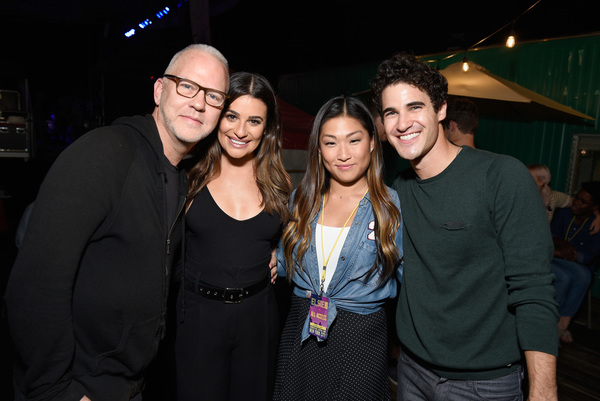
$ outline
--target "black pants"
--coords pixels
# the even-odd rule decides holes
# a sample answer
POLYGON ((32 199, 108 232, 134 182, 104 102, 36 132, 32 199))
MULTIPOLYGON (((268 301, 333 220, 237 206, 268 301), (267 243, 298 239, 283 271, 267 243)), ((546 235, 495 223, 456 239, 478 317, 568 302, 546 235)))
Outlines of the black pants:
POLYGON ((254 400, 261 401, 270 400, 273 386, 279 333, 277 307, 273 288, 270 284, 265 290, 236 304, 229 304, 204 298, 191 291, 185 290, 185 313, 183 323, 178 319, 175 347, 178 401, 221 400, 254 400))

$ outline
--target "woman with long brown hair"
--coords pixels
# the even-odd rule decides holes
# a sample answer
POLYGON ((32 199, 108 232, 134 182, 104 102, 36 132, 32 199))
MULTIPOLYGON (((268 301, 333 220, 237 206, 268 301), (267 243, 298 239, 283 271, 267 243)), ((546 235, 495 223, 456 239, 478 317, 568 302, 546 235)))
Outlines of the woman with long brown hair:
POLYGON ((310 136, 308 153, 309 163, 305 176, 292 196, 291 205, 292 219, 285 229, 277 252, 279 275, 286 275, 293 284, 292 302, 281 340, 274 400, 388 400, 390 396, 387 378, 387 339, 386 316, 382 307, 385 300, 396 295, 397 278, 401 278, 402 225, 397 193, 385 186, 382 174, 383 161, 379 139, 369 110, 360 100, 350 97, 336 97, 327 102, 318 113, 310 136))
POLYGON ((184 288, 180 293, 177 327, 175 346, 178 400, 267 400, 272 392, 279 329, 277 305, 271 279, 269 263, 280 236, 282 227, 289 219, 288 200, 291 189, 290 179, 281 161, 281 131, 276 97, 268 81, 259 74, 232 73, 228 95, 217 131, 212 138, 202 140, 196 163, 188 173, 190 183, 186 219, 186 252, 184 272, 184 288))

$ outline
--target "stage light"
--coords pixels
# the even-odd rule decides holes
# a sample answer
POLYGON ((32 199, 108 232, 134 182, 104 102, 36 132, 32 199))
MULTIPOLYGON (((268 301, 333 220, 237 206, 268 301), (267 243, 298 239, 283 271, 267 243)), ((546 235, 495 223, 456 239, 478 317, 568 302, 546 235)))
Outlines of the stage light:
POLYGON ((138 26, 142 29, 143 29, 152 24, 152 21, 148 19, 138 24, 138 26))
POLYGON ((164 9, 160 11, 156 14, 157 18, 161 19, 161 18, 166 16, 170 11, 170 9, 169 7, 165 7, 164 9))
MULTIPOLYGON (((156 19, 161 19, 165 17, 172 12, 168 6, 155 13, 156 19)), ((148 18, 138 24, 139 29, 144 29, 148 27, 153 24, 152 19, 148 18)), ((132 29, 127 30, 124 34, 127 38, 133 37, 136 33, 136 31, 133 27, 132 29)), ((178 5, 179 8, 181 8, 183 2, 188 0, 182 0, 178 5)))

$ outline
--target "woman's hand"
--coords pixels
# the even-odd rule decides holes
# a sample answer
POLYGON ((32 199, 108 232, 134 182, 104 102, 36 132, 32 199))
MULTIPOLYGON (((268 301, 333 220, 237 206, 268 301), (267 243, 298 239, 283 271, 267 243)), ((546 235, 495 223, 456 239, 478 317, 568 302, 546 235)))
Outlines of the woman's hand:
POLYGON ((270 263, 269 261, 269 266, 271 274, 271 284, 275 284, 277 277, 277 262, 276 253, 276 249, 275 247, 272 251, 271 256, 270 263))

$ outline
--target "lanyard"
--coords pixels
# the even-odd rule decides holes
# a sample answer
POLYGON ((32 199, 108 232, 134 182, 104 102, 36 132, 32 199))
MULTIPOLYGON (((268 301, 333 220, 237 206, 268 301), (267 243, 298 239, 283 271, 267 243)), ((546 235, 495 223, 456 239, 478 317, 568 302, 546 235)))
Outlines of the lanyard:
POLYGON ((570 232, 571 227, 575 220, 575 215, 571 220, 571 221, 566 231, 565 236, 565 240, 570 243, 579 232, 585 225, 589 219, 589 217, 587 218, 570 238, 568 238, 569 230, 570 232))
MULTIPOLYGON (((326 276, 326 268, 329 260, 334 250, 341 235, 350 219, 356 211, 360 203, 360 200, 350 214, 346 220, 335 241, 326 259, 325 257, 323 228, 325 216, 325 210, 324 206, 325 200, 325 195, 322 200, 322 208, 321 217, 322 215, 321 224, 321 244, 323 259, 323 268, 321 276, 320 293, 323 294, 325 278, 326 276)), ((362 200, 368 191, 368 188, 367 190, 361 199, 362 200)))

